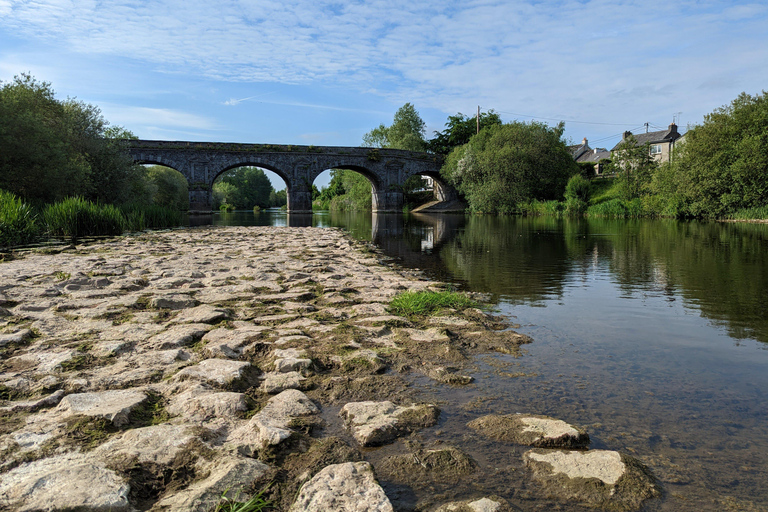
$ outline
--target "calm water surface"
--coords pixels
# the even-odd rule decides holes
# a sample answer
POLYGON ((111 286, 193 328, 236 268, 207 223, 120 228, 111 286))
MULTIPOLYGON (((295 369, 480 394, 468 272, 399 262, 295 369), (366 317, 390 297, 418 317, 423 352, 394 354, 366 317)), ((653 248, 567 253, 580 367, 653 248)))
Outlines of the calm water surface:
MULTIPOLYGON (((444 405, 444 413, 433 439, 462 444, 483 467, 495 468, 481 480, 434 491, 445 497, 480 495, 490 489, 525 510, 582 510, 575 506, 541 502, 524 473, 521 448, 485 444, 468 433, 464 423, 483 414, 525 412, 551 415, 588 428, 594 448, 618 449, 634 455, 651 467, 663 486, 664 498, 649 502, 643 510, 683 511, 768 510, 768 225, 654 221, 575 220, 546 218, 321 214, 293 217, 280 212, 216 215, 215 224, 342 226, 358 238, 372 241, 403 266, 422 269, 430 277, 453 283, 459 288, 492 294, 502 314, 509 315, 535 342, 525 347, 524 356, 485 355, 475 360, 475 384, 459 389, 419 383, 444 405)), ((419 498, 403 493, 402 503, 419 498)))

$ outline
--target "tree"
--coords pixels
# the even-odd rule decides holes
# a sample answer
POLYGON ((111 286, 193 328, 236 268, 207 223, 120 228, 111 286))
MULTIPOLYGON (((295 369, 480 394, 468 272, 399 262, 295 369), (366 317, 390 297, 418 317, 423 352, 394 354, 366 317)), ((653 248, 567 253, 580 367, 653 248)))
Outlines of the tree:
POLYGON ((181 210, 187 210, 189 207, 189 201, 188 184, 186 178, 177 171, 167 167, 156 165, 147 168, 146 172, 148 181, 153 185, 152 190, 152 203, 181 210))
POLYGON ((656 192, 663 194, 668 202, 680 202, 679 214, 691 216, 721 217, 740 209, 768 206, 768 94, 764 91, 758 95, 741 94, 728 105, 719 108, 705 116, 704 123, 689 130, 685 135, 685 142, 676 148, 676 155, 668 171, 670 176, 654 176, 653 185, 656 192))
POLYGON ((66 136, 69 131, 66 126, 64 106, 56 100, 49 83, 36 81, 31 75, 22 74, 0 88, 0 172, 0 188, 10 191, 26 199, 39 202, 51 202, 81 191, 87 179, 87 165, 70 144, 66 136))
POLYGON ((234 188, 236 192, 229 188, 224 189, 220 188, 220 190, 226 190, 227 204, 231 204, 238 209, 251 209, 255 206, 262 208, 266 208, 270 206, 270 195, 273 190, 271 183, 263 170, 255 167, 240 167, 230 170, 223 174, 219 180, 222 183, 226 183, 234 188))
POLYGON ((546 200, 562 198, 567 179, 579 171, 562 138, 564 127, 562 123, 553 128, 538 122, 524 123, 515 121, 507 124, 490 126, 471 138, 468 144, 455 148, 448 157, 441 173, 447 181, 466 197, 471 210, 476 212, 509 214, 519 211, 519 205, 532 199, 546 200))
MULTIPOLYGON (((478 132, 477 128, 478 122, 475 117, 469 117, 459 113, 453 116, 449 116, 445 125, 446 129, 440 132, 435 131, 435 137, 427 142, 426 147, 430 152, 446 155, 450 153, 454 148, 466 144, 478 132)), ((481 112, 479 120, 480 130, 493 126, 501 125, 502 121, 499 115, 492 110, 486 112, 481 112)))
POLYGON ((49 83, 36 81, 31 75, 23 74, 0 86, 0 186, 34 202, 49 203, 71 196, 79 195, 97 201, 117 203, 135 199, 136 194, 145 199, 143 187, 144 169, 134 164, 116 138, 133 138, 132 134, 118 127, 111 128, 97 107, 72 99, 58 101, 49 83))
POLYGON ((388 127, 381 124, 363 136, 363 145, 367 147, 386 148, 416 151, 424 151, 426 146, 425 135, 425 124, 412 104, 406 103, 395 113, 392 125, 388 127))
POLYGON ((636 138, 631 135, 622 140, 612 152, 612 158, 607 167, 608 173, 616 173, 621 198, 625 200, 632 200, 648 193, 651 180, 658 164, 650 153, 650 144, 638 144, 636 138))

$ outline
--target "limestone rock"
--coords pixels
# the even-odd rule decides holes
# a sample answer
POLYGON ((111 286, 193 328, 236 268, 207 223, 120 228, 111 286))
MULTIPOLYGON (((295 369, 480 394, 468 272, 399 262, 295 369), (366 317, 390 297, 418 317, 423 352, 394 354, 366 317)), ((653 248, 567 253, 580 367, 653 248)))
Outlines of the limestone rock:
POLYGON ((660 496, 660 491, 651 473, 637 460, 619 452, 602 450, 582 451, 567 451, 534 449, 523 454, 526 464, 549 497, 567 500, 577 500, 588 506, 621 511, 637 510, 646 499, 660 496))
POLYGON ((255 381, 258 370, 248 362, 240 361, 234 361, 219 359, 207 359, 195 365, 184 368, 174 376, 175 381, 189 379, 198 381, 221 387, 232 388, 246 388, 255 381))
POLYGON ((95 456, 104 460, 108 460, 114 457, 129 458, 136 457, 137 461, 141 463, 169 464, 184 446, 197 437, 191 430, 189 426, 181 425, 162 424, 129 430, 108 440, 97 448, 94 452, 95 456))
POLYGON ((0 508, 13 507, 19 511, 56 510, 110 510, 115 512, 133 510, 128 501, 129 485, 114 472, 94 462, 91 457, 83 454, 64 454, 23 464, 0 476, 0 508))
POLYGON ((320 409, 303 393, 290 388, 271 398, 263 408, 251 418, 246 425, 235 430, 227 440, 235 446, 240 453, 247 456, 253 456, 257 451, 266 447, 276 445, 289 438, 294 433, 290 426, 293 420, 318 414, 320 409))
POLYGON ((145 391, 133 389, 97 392, 92 392, 71 394, 63 397, 57 409, 71 415, 78 414, 95 417, 104 417, 117 426, 127 425, 130 421, 130 413, 148 399, 145 391))
POLYGON ((480 499, 458 502, 448 503, 439 507, 435 512, 506 512, 514 510, 505 500, 499 499, 493 499, 485 497, 480 499))
POLYGON ((469 422, 467 426, 490 438, 501 441, 509 442, 541 448, 586 448, 590 442, 588 434, 582 429, 568 424, 561 420, 539 415, 514 414, 512 415, 488 415, 469 422))
POLYGON ((467 385, 473 382, 475 380, 472 376, 457 374, 454 369, 439 366, 429 368, 426 373, 428 377, 438 382, 451 385, 467 385))
POLYGON ((156 296, 151 298, 149 302, 149 307, 156 309, 164 309, 179 310, 193 307, 197 305, 197 301, 189 295, 183 294, 170 294, 168 295, 156 296))
POLYGON ((172 397, 166 409, 170 415, 180 416, 189 421, 204 421, 214 418, 236 419, 239 413, 245 412, 248 408, 244 393, 213 391, 200 384, 196 384, 183 392, 172 397))
POLYGON ((0 348, 10 343, 20 344, 31 338, 33 334, 30 329, 21 329, 21 330, 8 334, 0 334, 0 348))
POLYGON ((388 401, 380 402, 367 401, 347 403, 340 411, 340 415, 345 421, 357 441, 364 446, 372 446, 386 444, 401 436, 414 431, 419 428, 427 427, 436 424, 440 411, 436 406, 427 404, 405 407, 397 406, 388 401))
POLYGON ((288 512, 362 512, 366 511, 387 512, 393 511, 392 505, 381 487, 377 482, 371 464, 367 462, 349 462, 327 466, 302 487, 296 500, 288 512))
POLYGON ((445 334, 444 329, 436 328, 429 328, 424 330, 416 329, 408 329, 404 328, 399 331, 402 332, 414 341, 423 342, 445 342, 450 341, 449 335, 445 334))
POLYGON ((302 376, 298 371, 284 373, 274 372, 265 374, 261 387, 263 391, 269 394, 276 394, 288 389, 299 389, 306 378, 302 376))
POLYGON ((175 325, 162 332, 158 333, 147 340, 149 347, 155 350, 162 350, 178 348, 192 345, 202 338, 212 327, 206 324, 184 324, 182 325, 175 325))
MULTIPOLYGON (((207 512, 213 510, 225 492, 231 497, 239 490, 247 487, 255 480, 261 477, 269 470, 269 466, 257 460, 243 457, 217 457, 212 467, 207 469, 211 472, 207 478, 193 483, 186 488, 179 492, 165 497, 153 506, 152 511, 157 512, 166 511, 207 512)), ((238 499, 245 501, 250 497, 246 494, 241 494, 238 499)))
POLYGON ((57 405, 65 395, 64 390, 59 390, 45 397, 32 400, 13 402, 6 406, 0 407, 0 411, 17 412, 21 411, 32 412, 43 407, 51 407, 57 405))
POLYGON ((288 349, 276 349, 273 353, 274 358, 275 356, 274 367, 275 371, 282 373, 295 372, 308 370, 311 367, 312 363, 311 359, 304 357, 307 355, 306 351, 300 349, 290 348, 288 349))
POLYGON ((234 329, 218 328, 210 331, 203 336, 202 341, 205 345, 202 352, 208 357, 224 357, 234 359, 238 358, 243 352, 246 346, 254 342, 259 339, 267 328, 263 327, 250 326, 246 328, 238 328, 234 329))
POLYGON ((203 304, 195 307, 183 310, 178 316, 173 319, 173 323, 193 323, 212 324, 229 318, 230 316, 229 312, 225 309, 221 308, 216 308, 207 304, 203 304))

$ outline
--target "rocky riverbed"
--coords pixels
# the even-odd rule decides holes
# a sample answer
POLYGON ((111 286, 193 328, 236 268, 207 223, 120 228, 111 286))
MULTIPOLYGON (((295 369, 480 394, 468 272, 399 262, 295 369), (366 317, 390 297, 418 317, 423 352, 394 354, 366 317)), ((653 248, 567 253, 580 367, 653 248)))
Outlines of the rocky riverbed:
MULTIPOLYGON (((490 352, 515 353, 531 339, 512 331, 505 321, 477 308, 442 311, 432 316, 408 318, 391 314, 387 304, 402 291, 441 290, 441 285, 384 264, 375 250, 351 240, 340 229, 239 227, 187 229, 127 236, 75 247, 26 251, 10 255, 0 265, 0 510, 215 510, 224 495, 243 502, 262 490, 276 510, 357 511, 369 510, 492 511, 520 510, 520 503, 480 485, 462 500, 402 499, 402 488, 419 497, 486 470, 459 446, 423 443, 422 434, 438 427, 446 404, 429 403, 411 383, 426 378, 442 386, 467 386, 473 382, 468 363, 473 355, 490 352), (400 443, 399 453, 383 458, 370 456, 380 447, 400 443)), ((617 452, 588 449, 589 433, 562 420, 531 414, 481 416, 467 425, 467 434, 490 439, 500 451, 511 445, 531 447, 520 462, 542 499, 610 510, 635 510, 660 493, 653 477, 637 460, 617 452)))

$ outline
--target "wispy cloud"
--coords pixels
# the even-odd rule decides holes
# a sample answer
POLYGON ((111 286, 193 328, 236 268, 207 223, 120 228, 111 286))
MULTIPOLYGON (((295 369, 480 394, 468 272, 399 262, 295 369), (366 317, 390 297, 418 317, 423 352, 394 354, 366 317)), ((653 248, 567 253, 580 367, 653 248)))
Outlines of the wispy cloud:
MULTIPOLYGON (((554 3, 529 0, 468 0, 459 4, 437 0, 380 0, 340 2, 331 0, 229 0, 223 3, 198 0, 117 0, 103 3, 93 0, 0 0, 0 30, 50 42, 79 54, 113 56, 135 59, 165 73, 185 72, 227 82, 262 82, 284 84, 331 84, 377 94, 401 104, 407 101, 448 112, 466 111, 476 104, 508 111, 531 110, 543 117, 567 115, 572 119, 599 121, 669 115, 677 111, 708 111, 744 89, 768 82, 768 7, 764 3, 734 0, 677 0, 562 0, 554 3)), ((297 102, 274 103, 326 109, 346 109, 342 98, 340 106, 297 102)), ((222 101, 227 107, 260 100, 258 95, 222 101)))
POLYGON ((103 112, 110 121, 117 125, 140 126, 184 129, 189 130, 213 130, 217 129, 216 123, 207 118, 185 112, 168 109, 115 105, 107 103, 99 105, 103 112))

